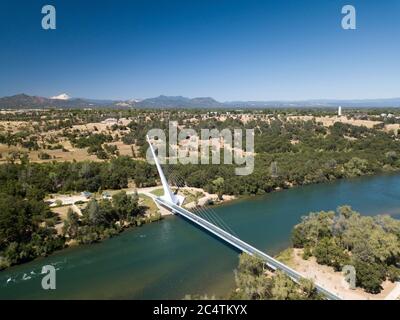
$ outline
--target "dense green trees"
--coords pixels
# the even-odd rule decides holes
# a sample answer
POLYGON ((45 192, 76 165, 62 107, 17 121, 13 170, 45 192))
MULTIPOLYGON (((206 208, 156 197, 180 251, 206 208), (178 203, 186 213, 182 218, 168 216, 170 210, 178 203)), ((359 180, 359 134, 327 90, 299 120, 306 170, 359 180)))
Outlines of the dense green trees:
POLYGON ((342 247, 341 247, 336 243, 336 239, 332 238, 325 237, 318 241, 312 252, 316 259, 319 264, 323 264, 325 265, 332 266, 336 271, 340 271, 345 264, 349 263, 349 258, 344 251, 342 247))
POLYGON ((79 227, 79 218, 78 214, 71 209, 69 209, 67 213, 67 218, 64 222, 63 230, 62 230, 64 235, 71 239, 75 239, 78 235, 79 227))
POLYGON ((212 185, 213 189, 212 191, 216 192, 218 194, 218 198, 221 200, 222 200, 224 187, 224 178, 220 177, 217 177, 216 179, 212 181, 212 185))
POLYGON ((82 218, 70 209, 67 214, 62 231, 62 235, 58 235, 54 227, 57 220, 56 216, 43 201, 32 199, 26 199, 15 196, 0 194, 0 269, 16 264, 27 261, 39 256, 44 256, 63 247, 66 240, 75 240, 80 243, 89 243, 98 241, 116 234, 124 228, 133 225, 139 225, 144 222, 143 212, 144 208, 139 206, 137 194, 129 195, 121 191, 113 196, 113 200, 91 200, 83 211, 82 218))
POLYGON ((157 176, 155 167, 145 162, 132 160, 128 157, 120 157, 104 163, 90 162, 57 163, 57 162, 42 164, 33 163, 15 164, 8 164, 0 165, 0 192, 12 195, 19 195, 23 197, 29 194, 39 194, 43 198, 46 193, 74 191, 87 191, 95 192, 101 189, 119 189, 127 187, 129 180, 134 181, 138 187, 155 185, 157 176))
MULTIPOLYGON (((105 163, 86 162, 78 163, 52 163, 40 164, 24 161, 20 164, 5 164, 0 166, 0 268, 30 260, 38 256, 46 255, 64 246, 65 238, 57 235, 54 226, 57 218, 43 201, 46 193, 72 191, 97 191, 101 189, 120 189, 126 187, 130 178, 139 186, 155 184, 156 173, 154 168, 145 162, 135 161, 127 157, 120 157, 105 163)), ((97 241, 117 233, 125 226, 144 223, 136 219, 143 209, 138 204, 138 199, 137 195, 128 196, 124 193, 118 193, 114 195, 112 203, 106 200, 98 202, 94 200, 89 203, 82 219, 78 218, 76 213, 69 212, 63 231, 64 236, 69 239, 76 239, 82 243, 97 241)))
POLYGON ((99 201, 94 199, 90 200, 86 207, 82 212, 83 216, 80 218, 75 214, 71 212, 68 213, 68 217, 63 230, 65 236, 70 240, 75 239, 80 243, 92 243, 114 235, 121 231, 123 227, 127 227, 136 224, 141 225, 140 219, 144 209, 139 206, 137 194, 132 195, 128 195, 123 191, 117 193, 113 196, 112 201, 108 200, 101 200, 99 201))
POLYGON ((237 289, 231 294, 231 298, 235 299, 256 300, 268 300, 272 299, 281 300, 308 300, 321 299, 321 295, 318 295, 312 282, 307 280, 302 281, 300 284, 297 284, 286 275, 278 271, 272 276, 268 275, 264 268, 264 264, 259 258, 245 254, 241 254, 239 258, 239 264, 235 274, 235 281, 237 289))
POLYGON ((398 281, 400 272, 399 266, 400 260, 400 222, 388 216, 378 216, 374 217, 362 216, 357 212, 353 211, 349 206, 338 207, 337 213, 332 211, 328 212, 311 213, 308 217, 303 217, 302 222, 293 228, 292 239, 294 247, 304 248, 305 259, 310 255, 315 256, 318 263, 331 266, 336 270, 341 270, 344 265, 353 265, 356 269, 356 284, 372 294, 381 291, 381 282, 387 278, 398 281))
MULTIPOLYGON (((52 234, 51 217, 36 219, 30 217, 32 210, 28 208, 39 203, 49 193, 87 190, 93 192, 106 189, 119 189, 127 187, 129 182, 134 182, 137 187, 154 186, 158 179, 156 168, 144 161, 136 161, 124 156, 119 156, 115 146, 109 142, 120 138, 112 134, 79 132, 71 129, 72 125, 100 121, 110 117, 134 117, 127 127, 112 126, 111 130, 124 129, 125 133, 119 133, 123 142, 140 148, 134 156, 144 156, 147 146, 145 136, 149 129, 156 128, 166 129, 170 120, 176 120, 181 125, 190 126, 195 129, 255 128, 255 170, 250 176, 236 176, 234 172, 236 165, 171 165, 168 171, 180 176, 188 186, 201 187, 222 197, 223 194, 259 194, 290 186, 324 182, 337 179, 400 169, 400 142, 393 134, 374 129, 337 123, 329 129, 314 121, 287 120, 285 114, 307 114, 310 110, 262 110, 253 112, 262 116, 270 112, 268 121, 255 119, 246 123, 229 117, 224 122, 214 118, 201 118, 203 111, 86 110, 62 110, 45 114, 36 111, 29 114, 1 114, 0 120, 32 120, 38 123, 19 132, 0 132, 0 143, 36 149, 39 140, 33 133, 64 129, 61 136, 70 140, 75 147, 84 148, 106 161, 99 163, 85 161, 68 163, 49 162, 44 164, 30 163, 26 154, 18 151, 11 152, 5 157, 8 163, 0 165, 0 196, 6 201, 22 203, 28 207, 15 206, 22 225, 26 222, 26 228, 21 229, 26 235, 17 241, 8 240, 7 226, 20 237, 14 228, 9 214, 0 212, 4 224, 0 232, 0 253, 2 264, 17 260, 3 258, 6 249, 8 258, 31 249, 22 248, 24 239, 30 243, 46 240, 44 247, 49 248, 59 240, 52 234), (194 117, 198 122, 189 122, 194 117)), ((293 235, 293 245, 305 248, 307 253, 315 255, 319 261, 339 269, 348 259, 350 253, 359 258, 360 266, 367 261, 386 266, 386 276, 396 277, 397 271, 395 264, 398 260, 397 240, 400 236, 400 226, 391 220, 384 217, 362 220, 350 210, 342 208, 339 217, 331 212, 320 214, 303 222, 301 227, 295 229, 293 235), (366 229, 370 230, 366 244, 358 240, 366 229)), ((75 239, 82 235, 86 237, 82 242, 97 241, 103 234, 117 230, 117 221, 122 220, 128 223, 136 218, 126 208, 134 208, 135 201, 122 195, 110 202, 91 203, 89 212, 82 218, 72 213, 68 215, 64 232, 66 237, 75 239)), ((36 247, 33 254, 22 254, 20 261, 26 256, 41 254, 36 247)), ((314 114, 329 114, 330 110, 316 110, 314 114)), ((58 139, 52 137, 45 143, 56 144, 58 139)))
POLYGON ((138 196, 136 192, 134 195, 128 195, 124 192, 119 192, 114 194, 112 198, 113 207, 117 216, 119 221, 131 221, 139 212, 140 214, 140 209, 138 203, 138 196))
MULTIPOLYGON (((228 116, 226 120, 221 121, 213 117, 206 119, 200 117, 201 112, 197 110, 148 111, 144 110, 96 110, 88 111, 70 110, 69 112, 49 113, 49 121, 58 120, 50 123, 55 126, 68 127, 67 125, 86 123, 90 121, 100 121, 108 117, 120 118, 130 116, 134 117, 121 135, 122 141, 127 144, 135 144, 135 156, 144 156, 147 148, 145 136, 151 128, 167 129, 169 120, 175 120, 182 125, 189 126, 198 132, 203 128, 229 129, 236 128, 240 129, 255 128, 255 150, 256 154, 255 169, 251 175, 246 177, 235 176, 234 171, 235 165, 175 165, 169 167, 174 171, 178 171, 188 185, 205 188, 210 191, 216 189, 213 182, 218 176, 224 179, 224 184, 217 192, 221 194, 261 194, 279 188, 286 188, 290 186, 324 182, 345 177, 350 177, 400 169, 400 141, 390 132, 336 122, 332 127, 327 128, 314 120, 302 121, 285 118, 285 114, 307 114, 308 110, 282 110, 278 112, 271 110, 248 111, 255 114, 264 115, 270 111, 269 121, 257 117, 246 123, 228 116), (196 118, 199 122, 189 122, 190 118, 196 118)), ((64 134, 78 148, 88 148, 89 153, 105 160, 119 156, 115 146, 107 143, 118 137, 103 133, 84 133, 74 130, 64 134)), ((30 140, 30 131, 21 131, 10 136, 8 132, 0 135, 0 142, 16 144, 35 142, 35 139, 30 140)), ((67 182, 73 185, 66 190, 103 188, 105 176, 86 183, 75 176, 74 182, 67 182)), ((135 174, 139 185, 148 185, 154 182, 149 168, 143 165, 141 174, 135 174)), ((314 114, 329 114, 330 110, 313 110, 314 114)), ((39 114, 32 114, 33 119, 44 125, 39 114)), ((15 160, 9 155, 9 162, 16 162, 22 155, 16 155, 15 160)), ((13 119, 18 116, 7 115, 7 118, 13 119)), ((114 130, 120 125, 114 125, 114 130)))
POLYGON ((353 261, 354 266, 356 270, 356 286, 364 288, 367 292, 374 293, 379 293, 382 289, 381 285, 382 281, 386 279, 386 271, 384 266, 377 263, 371 262, 367 262, 360 259, 355 258, 353 261))
POLYGON ((74 145, 75 145, 79 148, 83 148, 97 146, 101 145, 106 142, 111 142, 113 139, 111 135, 99 134, 90 134, 90 135, 77 138, 71 139, 74 145))
MULTIPOLYGON (((180 165, 170 166, 182 176, 186 184, 197 187, 201 187, 212 192, 216 190, 213 181, 218 177, 224 178, 224 183, 220 192, 224 194, 260 194, 271 191, 277 188, 286 188, 292 185, 300 185, 325 182, 346 177, 352 177, 400 169, 400 142, 393 134, 383 132, 379 130, 339 123, 330 128, 326 128, 313 121, 288 121, 284 119, 278 120, 274 119, 269 122, 256 121, 245 125, 239 121, 234 124, 238 128, 256 128, 255 141, 255 167, 252 175, 239 177, 234 174, 235 165, 180 165)), ((227 123, 211 119, 194 126, 195 129, 215 127, 219 129, 227 128, 227 123)))
POLYGON ((56 217, 50 210, 46 204, 35 199, 28 199, 17 196, 4 194, 0 194, 0 256, 2 257, 0 265, 0 269, 15 264, 30 260, 38 256, 44 256, 63 246, 63 240, 57 236, 54 227, 56 217))

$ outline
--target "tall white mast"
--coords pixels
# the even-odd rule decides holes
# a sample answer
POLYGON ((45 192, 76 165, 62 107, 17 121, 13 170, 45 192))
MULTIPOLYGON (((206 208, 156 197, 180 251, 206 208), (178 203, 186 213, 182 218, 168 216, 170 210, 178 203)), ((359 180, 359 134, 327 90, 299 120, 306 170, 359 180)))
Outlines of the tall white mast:
POLYGON ((161 198, 165 199, 164 200, 177 205, 181 205, 183 202, 184 198, 180 196, 174 194, 171 190, 166 179, 158 160, 158 158, 156 155, 152 145, 148 136, 146 136, 148 144, 149 144, 151 152, 157 168, 163 188, 164 192, 164 194, 161 198))

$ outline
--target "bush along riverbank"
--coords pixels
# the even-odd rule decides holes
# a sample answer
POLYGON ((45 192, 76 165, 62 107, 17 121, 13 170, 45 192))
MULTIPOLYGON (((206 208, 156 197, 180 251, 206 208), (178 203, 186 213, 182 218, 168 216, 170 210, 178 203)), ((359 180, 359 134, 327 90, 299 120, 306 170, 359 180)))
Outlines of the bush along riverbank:
POLYGON ((345 265, 354 266, 356 273, 356 285, 369 293, 376 294, 382 291, 382 282, 386 280, 393 282, 400 280, 400 221, 386 215, 371 216, 364 216, 347 206, 338 207, 337 212, 332 211, 311 213, 302 219, 302 222, 294 227, 292 235, 293 247, 303 249, 303 260, 314 256, 318 264, 332 267, 336 271, 341 271, 345 265))
POLYGON ((334 292, 344 299, 384 299, 397 293, 396 282, 400 280, 400 221, 386 215, 371 216, 363 216, 348 206, 340 206, 336 212, 328 211, 314 212, 302 218, 301 222, 292 229, 292 246, 281 252, 276 258, 280 261, 304 275, 304 280, 297 284, 281 272, 272 272, 266 268, 263 262, 258 258, 244 254, 240 256, 238 268, 235 273, 236 289, 230 294, 230 298, 237 299, 263 300, 276 299, 288 300, 317 299, 324 298, 315 292, 314 281, 334 292), (356 288, 351 289, 349 285, 345 285, 343 267, 354 267, 356 288))
POLYGON ((0 212, 2 212, 0 222, 0 270, 10 266, 26 262, 41 256, 46 256, 55 251, 71 245, 95 243, 116 235, 125 229, 156 221, 162 218, 160 214, 145 214, 146 207, 139 205, 139 198, 137 194, 129 195, 122 191, 113 195, 112 200, 104 199, 100 200, 92 199, 82 211, 81 215, 69 209, 60 234, 57 232, 55 226, 58 221, 59 217, 50 210, 48 206, 41 201, 37 201, 30 199, 19 199, 14 203, 15 199, 8 197, 0 199, 0 212))

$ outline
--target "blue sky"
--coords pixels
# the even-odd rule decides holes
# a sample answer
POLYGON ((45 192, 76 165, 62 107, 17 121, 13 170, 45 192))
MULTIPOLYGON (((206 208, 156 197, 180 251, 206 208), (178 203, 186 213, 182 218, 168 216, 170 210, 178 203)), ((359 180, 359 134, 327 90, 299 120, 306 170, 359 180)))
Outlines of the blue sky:
POLYGON ((159 95, 210 96, 222 101, 233 100, 288 100, 322 98, 379 98, 400 96, 400 0, 347 0, 263 0, 121 0, 109 1, 1 0, 0 5, 0 96, 22 93, 49 96, 65 92, 75 97, 123 99, 151 97, 159 95), (45 32, 41 27, 41 7, 46 4, 53 4, 57 11, 57 30, 45 32), (346 4, 353 4, 357 11, 357 30, 342 30, 341 25, 341 7, 346 4))

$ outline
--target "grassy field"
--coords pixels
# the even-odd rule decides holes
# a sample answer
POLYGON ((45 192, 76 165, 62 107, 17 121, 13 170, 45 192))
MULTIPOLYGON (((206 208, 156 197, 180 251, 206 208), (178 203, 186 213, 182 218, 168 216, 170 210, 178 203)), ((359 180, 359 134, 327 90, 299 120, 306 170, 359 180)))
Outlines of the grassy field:
POLYGON ((152 215, 157 214, 158 212, 158 208, 151 197, 148 196, 140 193, 139 195, 139 199, 140 205, 146 207, 146 213, 152 215))
POLYGON ((182 192, 185 197, 185 203, 197 202, 198 199, 204 196, 204 193, 197 191, 193 191, 191 192, 186 190, 182 190, 184 191, 182 192))
POLYGON ((159 196, 163 196, 164 194, 163 188, 158 188, 160 189, 156 189, 152 191, 151 192, 151 193, 159 197, 159 196))
MULTIPOLYGON (((8 145, 0 142, 0 162, 6 162, 8 157, 23 153, 28 155, 31 162, 39 162, 37 163, 56 161, 83 161, 87 160, 94 161, 106 161, 99 158, 94 154, 88 154, 88 148, 80 148, 73 146, 67 135, 76 132, 84 136, 89 136, 94 133, 99 134, 112 135, 113 141, 103 144, 113 145, 117 147, 118 154, 134 157, 138 152, 138 147, 132 144, 125 144, 119 139, 130 131, 126 129, 111 130, 111 125, 100 122, 96 122, 84 124, 78 124, 66 129, 53 129, 45 131, 39 131, 32 129, 35 125, 43 130, 45 124, 43 123, 28 121, 0 121, 0 135, 15 134, 23 134, 27 136, 22 140, 32 140, 37 142, 39 148, 28 148, 23 146, 19 143, 18 145, 8 145), (45 153, 49 156, 43 159, 40 155, 45 153), (56 146, 61 146, 55 150, 50 148, 56 146)), ((127 119, 120 119, 119 124, 126 125, 131 121, 127 119)), ((49 123, 55 124, 55 121, 49 121, 49 123)))
POLYGON ((293 267, 293 248, 288 248, 278 254, 275 258, 279 261, 289 266, 289 267, 293 267))

